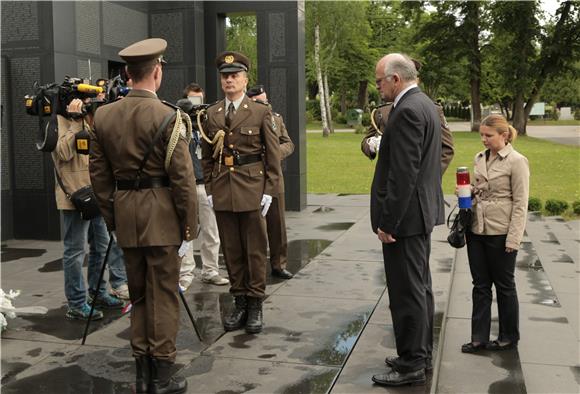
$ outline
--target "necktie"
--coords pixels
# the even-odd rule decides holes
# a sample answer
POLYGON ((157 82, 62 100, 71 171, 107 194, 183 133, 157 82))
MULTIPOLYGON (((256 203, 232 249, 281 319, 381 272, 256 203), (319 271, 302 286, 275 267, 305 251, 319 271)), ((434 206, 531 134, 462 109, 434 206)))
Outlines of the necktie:
POLYGON ((233 102, 229 102, 231 103, 229 104, 226 116, 226 125, 229 127, 235 114, 235 108, 233 102))

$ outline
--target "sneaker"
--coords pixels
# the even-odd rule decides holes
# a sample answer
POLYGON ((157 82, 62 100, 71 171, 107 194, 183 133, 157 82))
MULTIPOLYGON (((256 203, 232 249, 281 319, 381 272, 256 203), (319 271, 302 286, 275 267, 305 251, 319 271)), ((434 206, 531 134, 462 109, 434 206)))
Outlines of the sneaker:
POLYGON ((185 292, 190 286, 192 282, 193 278, 194 277, 189 275, 185 275, 179 279, 179 286, 182 292, 185 292))
MULTIPOLYGON (((86 303, 80 308, 69 308, 65 316, 65 318, 72 320, 88 320, 90 312, 91 307, 86 303)), ((103 314, 100 310, 94 309, 90 320, 99 320, 103 318, 103 314)))
POLYGON ((216 285, 220 286, 227 285, 230 283, 228 279, 222 277, 218 274, 208 278, 202 278, 202 282, 204 283, 216 285))
POLYGON ((119 287, 111 289, 110 294, 115 297, 122 300, 128 300, 130 299, 128 286, 127 284, 123 284, 119 286, 119 287))
MULTIPOLYGON (((113 296, 106 292, 102 292, 97 299, 96 306, 101 307, 105 309, 122 309, 125 304, 123 301, 118 298, 113 296)), ((89 304, 92 304, 94 295, 89 295, 89 304)))

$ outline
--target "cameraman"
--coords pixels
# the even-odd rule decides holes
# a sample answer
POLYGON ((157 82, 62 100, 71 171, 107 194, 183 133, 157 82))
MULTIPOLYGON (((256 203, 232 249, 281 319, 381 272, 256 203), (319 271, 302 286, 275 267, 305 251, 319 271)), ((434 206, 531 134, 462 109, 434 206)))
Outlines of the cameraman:
MULTIPOLYGON (((191 157, 193 162, 196 181, 197 198, 199 209, 200 232, 199 237, 201 244, 200 248, 202 264, 202 269, 201 280, 205 283, 221 286, 229 284, 229 280, 220 276, 219 271, 218 262, 220 243, 219 234, 215 214, 213 210, 209 205, 205 189, 203 173, 201 165, 201 148, 200 135, 197 129, 197 124, 196 119, 193 119, 193 137, 189 146, 191 157)), ((193 254, 192 247, 182 259, 179 284, 183 290, 187 289, 190 285, 193 279, 193 271, 195 267, 195 262, 193 254)), ((184 89, 183 98, 188 98, 195 106, 203 103, 204 93, 202 88, 197 83, 191 83, 184 89)))
MULTIPOLYGON (((105 223, 101 216, 90 220, 84 220, 64 192, 57 181, 55 185, 55 193, 57 208, 62 211, 64 231, 64 239, 63 268, 65 280, 65 293, 68 304, 67 319, 87 320, 90 312, 82 270, 85 253, 85 247, 88 240, 90 246, 88 260, 89 303, 99 286, 99 294, 97 306, 107 308, 122 308, 124 304, 121 300, 108 294, 106 290, 106 283, 97 284, 100 270, 106 251, 109 239, 105 223)), ((73 99, 67 107, 67 112, 72 115, 70 120, 58 114, 58 142, 52 154, 56 172, 69 194, 85 186, 90 184, 89 169, 89 156, 85 154, 79 154, 76 149, 75 135, 84 128, 88 128, 88 121, 92 121, 92 116, 87 116, 88 119, 79 118, 84 104, 80 99, 73 99), (78 119, 72 119, 73 114, 78 119)), ((109 254, 110 278, 115 281, 118 287, 126 286, 126 276, 123 264, 122 252, 115 244, 109 254)), ((103 319, 103 313, 95 308, 92 319, 103 319)))

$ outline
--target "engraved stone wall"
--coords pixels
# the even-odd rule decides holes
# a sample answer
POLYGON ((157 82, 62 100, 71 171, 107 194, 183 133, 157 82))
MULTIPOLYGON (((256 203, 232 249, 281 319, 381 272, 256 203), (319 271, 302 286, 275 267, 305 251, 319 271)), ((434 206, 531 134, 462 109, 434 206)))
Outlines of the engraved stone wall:
POLYGON ((86 52, 97 55, 100 55, 101 43, 100 14, 100 5, 98 2, 86 1, 75 3, 76 40, 76 47, 77 51, 86 52))
POLYGON ((285 17, 284 13, 272 13, 268 15, 269 31, 269 44, 270 62, 278 58, 286 56, 285 29, 285 17))
POLYGON ((152 37, 158 37, 167 40, 168 46, 164 56, 171 63, 179 63, 183 62, 183 15, 179 11, 174 13, 156 14, 151 14, 151 33, 152 37))
POLYGON ((9 131, 7 127, 7 118, 6 113, 7 109, 6 104, 8 101, 7 95, 8 91, 9 76, 7 73, 7 61, 3 56, 1 63, 1 78, 2 88, 0 91, 1 96, 0 97, 2 110, 1 111, 0 149, 1 160, 0 169, 0 176, 1 190, 10 190, 10 173, 12 165, 12 158, 9 149, 9 131))
POLYGON ((81 59, 77 61, 77 72, 76 76, 82 78, 88 78, 92 75, 92 82, 94 83, 97 79, 102 78, 107 78, 107 75, 102 74, 102 68, 101 63, 97 62, 91 61, 91 73, 89 73, 88 59, 81 59))
POLYGON ((11 2, 3 1, 1 4, 1 43, 29 40, 39 40, 39 35, 38 2, 27 2, 23 1, 11 2))
POLYGON ((163 72, 163 78, 162 82, 161 87, 157 93, 160 98, 169 102, 174 103, 181 97, 182 91, 186 84, 184 77, 183 69, 175 69, 165 68, 163 72))
POLYGON ((103 40, 105 45, 123 48, 135 42, 145 39, 149 37, 148 30, 148 14, 124 7, 120 5, 108 2, 103 2, 103 40))
POLYGON ((285 119, 287 116, 286 110, 287 108, 286 89, 287 83, 287 70, 284 68, 270 68, 270 80, 269 82, 270 90, 268 94, 270 101, 272 104, 274 111, 279 112, 285 119))

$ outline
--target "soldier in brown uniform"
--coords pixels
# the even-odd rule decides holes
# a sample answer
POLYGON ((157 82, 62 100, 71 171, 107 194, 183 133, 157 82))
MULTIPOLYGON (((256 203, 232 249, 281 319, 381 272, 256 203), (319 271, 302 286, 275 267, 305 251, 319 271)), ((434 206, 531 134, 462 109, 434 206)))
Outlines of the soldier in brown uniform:
POLYGON ((252 101, 244 94, 248 81, 249 58, 236 52, 224 52, 215 60, 220 73, 221 85, 226 97, 207 109, 207 119, 203 128, 205 136, 202 146, 202 162, 208 199, 215 210, 222 247, 231 284, 230 290, 235 300, 235 308, 231 315, 225 318, 224 328, 229 331, 245 327, 248 334, 262 331, 262 301, 265 295, 267 238, 265 217, 274 196, 279 192, 280 166, 280 155, 279 142, 271 110, 267 105, 252 101))
POLYGON ((155 92, 159 89, 162 78, 162 56, 167 45, 163 39, 149 39, 135 43, 118 53, 128 64, 126 70, 133 81, 133 90, 123 99, 101 107, 95 114, 95 134, 90 161, 91 181, 109 231, 114 231, 124 252, 131 300, 133 305, 131 317, 131 344, 137 367, 136 393, 184 393, 188 384, 183 377, 171 376, 170 369, 176 358, 175 342, 179 323, 178 287, 180 259, 191 245, 192 238, 196 235, 197 217, 196 184, 188 146, 191 133, 186 126, 188 118, 173 107, 159 100, 155 92), (149 157, 142 165, 151 146, 149 157))
MULTIPOLYGON (((361 142, 361 149, 364 154, 372 160, 376 157, 380 142, 383 128, 387 121, 392 107, 392 103, 386 103, 376 108, 372 117, 374 124, 369 125, 367 133, 361 142)), ((443 175, 452 160, 454 153, 453 137, 444 115, 443 109, 439 104, 435 104, 439 115, 441 126, 441 139, 442 143, 441 158, 441 175, 443 175)), ((418 60, 410 59, 414 62, 417 72, 419 72, 422 65, 418 60)), ((417 78, 417 83, 420 81, 417 78)))
MULTIPOLYGON (((272 276, 284 279, 290 279, 294 275, 286 269, 287 265, 287 239, 285 217, 285 206, 284 183, 283 174, 281 174, 278 193, 274 196, 269 210, 266 216, 269 247, 269 253, 272 276)), ((280 159, 283 160, 293 153, 295 147, 289 136, 282 117, 279 113, 273 112, 274 119, 279 138, 280 148, 280 159)), ((257 85, 248 90, 247 94, 252 100, 261 102, 269 105, 266 93, 262 85, 257 85)))

